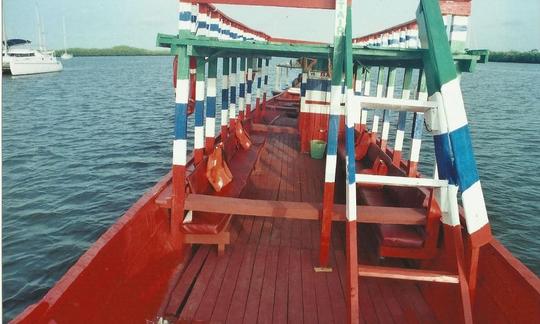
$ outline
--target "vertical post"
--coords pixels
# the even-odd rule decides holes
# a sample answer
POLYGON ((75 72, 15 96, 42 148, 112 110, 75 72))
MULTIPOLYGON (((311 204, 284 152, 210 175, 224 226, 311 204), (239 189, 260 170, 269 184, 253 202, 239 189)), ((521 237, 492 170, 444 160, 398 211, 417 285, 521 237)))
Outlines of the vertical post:
MULTIPOLYGON (((347 220, 346 229, 346 245, 348 284, 349 291, 348 314, 348 323, 358 323, 360 319, 359 308, 358 274, 357 235, 357 217, 356 182, 354 126, 354 121, 352 115, 352 110, 355 109, 353 102, 354 97, 353 82, 352 28, 352 17, 351 2, 347 4, 345 36, 344 39, 345 54, 344 59, 345 67, 346 99, 345 111, 346 127, 346 149, 347 153, 346 168, 347 187, 346 188, 346 216, 347 220)), ((337 2, 336 3, 336 9, 338 9, 337 2)))
POLYGON ((281 68, 277 65, 276 64, 275 71, 274 87, 274 91, 277 92, 281 92, 281 68))
MULTIPOLYGON (((370 68, 365 68, 364 73, 364 88, 363 95, 366 96, 370 96, 371 88, 371 72, 370 68)), ((363 130, 367 130, 367 118, 368 114, 367 110, 363 109, 362 108, 361 115, 361 119, 360 124, 361 122, 361 128, 363 128, 363 130)))
MULTIPOLYGON (((383 127, 381 137, 381 148, 383 152, 386 152, 386 149, 389 133, 391 114, 391 110, 384 110, 383 115, 383 127)), ((394 98, 394 90, 396 75, 396 67, 389 67, 388 72, 386 90, 386 98, 394 98)))
POLYGON ((195 111, 194 143, 194 161, 196 165, 203 159, 204 155, 204 110, 205 88, 205 67, 206 63, 204 58, 197 58, 196 77, 195 111))
POLYGON ((253 81, 253 57, 252 59, 251 57, 247 59, 247 64, 246 85, 246 93, 245 97, 246 105, 245 107, 246 111, 246 117, 248 120, 251 116, 252 97, 253 81))
MULTIPOLYGON (((384 86, 384 74, 383 67, 379 66, 379 67, 377 78, 376 98, 380 98, 383 96, 384 86)), ((379 114, 378 110, 374 110, 373 117, 373 121, 371 135, 374 142, 377 138, 378 129, 379 123, 379 114)))
MULTIPOLYGON (((407 113, 408 112, 404 111, 399 112, 397 129, 395 139, 394 151, 392 156, 393 164, 399 167, 401 162, 403 142, 404 138, 404 132, 406 124, 407 113)), ((413 68, 406 68, 404 72, 403 84, 402 91, 401 99, 410 99, 410 91, 412 76, 413 68)))
POLYGON ((171 231, 173 244, 177 245, 181 244, 180 237, 180 225, 183 220, 184 212, 185 190, 185 170, 187 159, 187 108, 190 84, 189 79, 189 58, 187 54, 187 49, 184 45, 177 48, 178 63, 177 78, 177 84, 175 98, 175 135, 173 143, 172 176, 173 195, 171 213, 171 231))
POLYGON ((300 141, 300 152, 308 152, 308 139, 307 137, 308 135, 307 129, 308 117, 310 121, 312 117, 309 117, 306 103, 306 99, 308 79, 308 73, 302 73, 302 79, 300 87, 300 109, 298 122, 299 127, 300 141))
POLYGON ((239 120, 243 120, 244 119, 245 111, 245 101, 246 75, 245 71, 246 65, 246 57, 241 57, 240 60, 239 84, 238 106, 239 116, 239 120))
POLYGON ((364 77, 363 72, 363 68, 355 64, 354 69, 355 80, 354 83, 354 94, 355 100, 353 104, 355 108, 353 108, 353 120, 355 125, 355 129, 361 132, 364 130, 361 125, 361 120, 362 110, 361 106, 358 102, 358 98, 362 95, 363 77, 364 77))
POLYGON ((257 70, 258 68, 257 82, 256 103, 256 109, 255 107, 256 112, 256 116, 255 121, 259 121, 261 114, 261 106, 262 86, 263 66, 263 59, 258 57, 257 62, 257 70))
POLYGON ((269 63, 270 59, 267 58, 265 62, 264 78, 263 95, 263 102, 262 107, 263 115, 266 110, 267 97, 268 83, 269 63))
POLYGON ((234 131, 236 124, 236 83, 237 61, 237 57, 232 57, 231 59, 229 83, 230 89, 230 93, 229 116, 229 127, 230 131, 234 131))
MULTIPOLYGON (((418 165, 422 139, 422 133, 424 121, 424 113, 418 112, 414 114, 412 133, 412 141, 409 161, 407 171, 409 177, 416 177, 417 173, 417 165, 418 165)), ((424 72, 420 71, 417 94, 418 100, 427 100, 427 95, 426 78, 424 72)))
POLYGON ((221 141, 225 141, 227 134, 228 113, 229 105, 229 60, 228 56, 223 58, 222 73, 222 94, 221 117, 221 141))
POLYGON ((205 134, 205 145, 207 153, 211 153, 213 149, 215 137, 215 128, 216 106, 216 100, 217 90, 216 86, 217 70, 217 57, 209 58, 208 68, 207 91, 207 104, 206 111, 205 134))

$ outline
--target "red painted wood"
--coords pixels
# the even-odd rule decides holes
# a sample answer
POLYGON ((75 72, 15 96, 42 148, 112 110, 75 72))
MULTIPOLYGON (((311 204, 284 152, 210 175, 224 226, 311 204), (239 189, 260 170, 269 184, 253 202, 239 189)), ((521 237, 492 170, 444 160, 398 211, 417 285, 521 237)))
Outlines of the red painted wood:
POLYGON ((165 315, 176 315, 178 311, 181 304, 187 296, 190 289, 205 261, 208 255, 209 251, 209 246, 202 246, 195 254, 191 261, 189 263, 187 267, 173 291, 168 304, 165 311, 165 315))
POLYGON ((302 267, 301 254, 299 249, 289 248, 290 255, 288 273, 288 300, 287 317, 289 323, 303 323, 303 299, 302 278, 301 271, 302 267))
POLYGON ((292 2, 284 0, 191 0, 188 2, 197 3, 227 4, 228 4, 259 6, 290 7, 295 8, 326 9, 334 9, 335 5, 335 2, 331 0, 299 0, 292 2))
POLYGON ((277 270, 277 275, 275 287, 275 291, 273 313, 272 318, 273 323, 287 323, 288 303, 288 293, 289 287, 288 283, 289 265, 290 258, 289 253, 289 248, 285 247, 279 247, 279 258, 277 270))
MULTIPOLYGON (((269 246, 267 253, 264 273, 264 277, 262 285, 258 313, 257 322, 263 324, 268 324, 273 323, 272 318, 272 314, 274 306, 274 297, 276 290, 276 277, 278 264, 279 250, 277 246, 269 246)), ((246 314, 245 321, 249 323, 253 316, 250 310, 246 314)), ((250 305, 248 303, 248 311, 250 305)))
MULTIPOLYGON (((241 267, 238 274, 238 278, 236 284, 233 288, 234 292, 232 296, 231 303, 227 316, 226 323, 238 323, 242 322, 244 316, 253 268, 256 252, 256 245, 249 244, 245 248, 241 267)), ((219 320, 218 316, 215 320, 219 320)))
POLYGON ((303 312, 303 319, 305 323, 314 323, 318 322, 318 311, 316 295, 316 288, 315 286, 316 282, 314 268, 313 270, 314 265, 312 262, 311 250, 303 250, 297 249, 300 253, 299 256, 301 260, 301 282, 302 286, 301 288, 303 312))
POLYGON ((194 285, 184 306, 181 311, 179 318, 181 320, 189 321, 193 319, 197 310, 199 306, 203 300, 204 294, 209 284, 211 278, 214 273, 218 260, 216 252, 212 249, 211 249, 206 260, 202 269, 194 285))

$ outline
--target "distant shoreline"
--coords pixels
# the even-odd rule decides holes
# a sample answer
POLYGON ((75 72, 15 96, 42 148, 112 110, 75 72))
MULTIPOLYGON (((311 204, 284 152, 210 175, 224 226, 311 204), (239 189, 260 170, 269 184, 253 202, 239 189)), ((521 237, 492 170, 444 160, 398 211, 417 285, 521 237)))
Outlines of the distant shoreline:
MULTIPOLYGON (((77 57, 117 56, 172 56, 168 50, 149 50, 122 45, 109 48, 71 48, 67 49, 67 52, 72 54, 77 57)), ((537 49, 525 52, 513 51, 489 51, 489 61, 492 62, 527 63, 531 63, 540 64, 540 53, 537 49)), ((63 53, 63 50, 56 50, 56 55, 59 56, 63 53)))
MULTIPOLYGON (((170 52, 167 50, 152 50, 144 49, 121 45, 110 48, 68 48, 66 51, 76 57, 116 56, 171 56, 170 52)), ((54 51, 56 56, 61 56, 64 51, 63 49, 59 49, 54 51)))
POLYGON ((511 51, 489 51, 489 62, 498 62, 519 63, 531 63, 540 64, 540 52, 537 50, 532 50, 527 52, 511 51))

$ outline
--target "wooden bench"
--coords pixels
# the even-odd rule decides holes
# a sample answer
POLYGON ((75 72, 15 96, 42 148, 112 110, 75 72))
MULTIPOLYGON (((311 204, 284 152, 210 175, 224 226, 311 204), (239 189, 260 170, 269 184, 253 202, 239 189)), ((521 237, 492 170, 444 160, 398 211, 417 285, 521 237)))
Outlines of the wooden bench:
MULTIPOLYGON (((235 136, 232 134, 224 141, 224 150, 225 160, 233 176, 233 180, 220 191, 216 192, 210 184, 206 176, 207 156, 192 170, 186 178, 187 184, 188 194, 200 194, 212 196, 239 197, 248 182, 249 177, 255 166, 264 145, 266 138, 263 134, 251 134, 252 144, 251 149, 245 150, 239 146, 235 136)), ((184 234, 184 242, 190 244, 217 244, 219 255, 223 254, 226 245, 230 243, 230 236, 229 227, 232 214, 196 211, 186 211, 185 217, 180 229, 184 234)), ((156 199, 156 203, 162 207, 167 208, 171 208, 172 204, 172 183, 167 188, 160 193, 156 199)))
MULTIPOLYGON (((361 205, 395 207, 402 207, 404 215, 413 209, 421 208, 425 210, 426 226, 394 224, 374 224, 375 235, 379 244, 378 250, 379 256, 419 259, 428 259, 434 257, 437 251, 437 244, 440 228, 440 222, 441 212, 434 198, 433 192, 422 188, 408 187, 400 187, 365 185, 357 184, 358 201, 361 205)), ((378 145, 370 144, 365 159, 356 162, 357 173, 386 175, 407 177, 406 172, 396 166, 392 162, 392 158, 382 151, 378 145)), ((339 156, 343 159, 346 153, 344 145, 340 145, 338 150, 339 156)))

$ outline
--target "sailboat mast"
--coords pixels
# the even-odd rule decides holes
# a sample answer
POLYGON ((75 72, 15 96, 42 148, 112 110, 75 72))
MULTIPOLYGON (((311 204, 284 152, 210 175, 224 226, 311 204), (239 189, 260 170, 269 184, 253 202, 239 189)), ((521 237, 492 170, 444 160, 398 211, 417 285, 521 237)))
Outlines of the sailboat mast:
POLYGON ((64 15, 63 17, 63 21, 62 19, 63 25, 63 31, 64 47, 64 54, 67 54, 67 47, 66 34, 65 17, 64 15))
POLYGON ((41 26, 41 21, 37 4, 37 2, 35 8, 37 22, 38 34, 38 39, 39 49, 42 50, 44 49, 44 42, 45 42, 42 25, 41 26))

